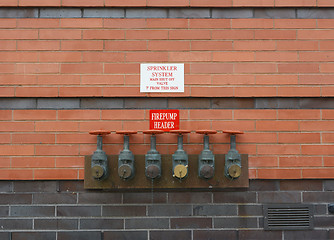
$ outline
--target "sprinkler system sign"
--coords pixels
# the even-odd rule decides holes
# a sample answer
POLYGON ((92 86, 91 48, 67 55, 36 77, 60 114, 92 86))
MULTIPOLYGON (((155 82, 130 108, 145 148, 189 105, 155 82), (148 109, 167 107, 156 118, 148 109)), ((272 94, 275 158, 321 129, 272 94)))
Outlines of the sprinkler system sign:
POLYGON ((150 129, 159 130, 169 131, 172 130, 178 130, 179 128, 179 110, 150 110, 150 129))
POLYGON ((141 64, 140 68, 140 92, 184 92, 184 64, 160 64, 150 63, 148 64, 141 64))

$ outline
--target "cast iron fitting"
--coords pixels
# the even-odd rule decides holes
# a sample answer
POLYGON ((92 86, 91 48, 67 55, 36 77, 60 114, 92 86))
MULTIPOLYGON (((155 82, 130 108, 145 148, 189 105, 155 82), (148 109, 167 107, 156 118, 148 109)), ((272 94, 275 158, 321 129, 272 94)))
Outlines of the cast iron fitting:
POLYGON ((230 148, 229 152, 225 155, 225 164, 224 173, 226 177, 233 180, 239 178, 241 174, 241 156, 237 150, 236 149, 236 134, 243 134, 243 132, 239 131, 235 131, 227 130, 222 132, 230 134, 230 148))
POLYGON ((151 134, 150 141, 150 149, 145 156, 145 174, 147 178, 154 179, 159 178, 161 175, 161 157, 160 153, 156 150, 156 138, 155 134, 159 134, 163 133, 163 131, 157 130, 150 130, 142 132, 145 134, 151 134))
POLYGON ((195 133, 204 134, 203 141, 203 149, 198 159, 198 175, 202 178, 206 179, 210 179, 214 176, 215 166, 215 157, 211 150, 209 148, 209 135, 207 134, 213 134, 217 133, 217 131, 211 130, 199 130, 195 133))
POLYGON ((134 177, 135 170, 134 161, 134 156, 132 152, 130 151, 129 146, 129 135, 131 134, 135 134, 138 132, 132 131, 118 131, 117 134, 123 134, 124 136, 124 142, 123 149, 120 153, 118 157, 118 174, 121 179, 125 180, 130 179, 134 177))
POLYGON ((97 149, 92 156, 91 161, 91 173, 94 179, 98 180, 102 180, 107 178, 108 176, 108 161, 106 153, 102 150, 103 143, 102 142, 102 136, 105 135, 110 134, 110 131, 98 130, 99 131, 94 131, 90 132, 90 134, 95 135, 97 135, 97 149))
POLYGON ((183 134, 191 132, 187 130, 172 130, 171 133, 177 133, 178 135, 178 142, 177 144, 178 148, 172 156, 173 168, 173 177, 177 178, 178 179, 183 179, 187 177, 188 175, 188 156, 186 152, 184 151, 183 146, 183 134))

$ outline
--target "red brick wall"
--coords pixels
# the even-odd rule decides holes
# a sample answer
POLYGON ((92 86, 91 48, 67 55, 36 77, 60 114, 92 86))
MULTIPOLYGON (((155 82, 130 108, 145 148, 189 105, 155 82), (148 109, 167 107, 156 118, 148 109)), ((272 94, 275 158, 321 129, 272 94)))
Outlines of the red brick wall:
MULTIPOLYGON (((0 19, 0 96, 5 98, 84 97, 243 97, 334 97, 333 65, 334 53, 334 19, 112 19, 94 18, 90 19, 0 19), (176 94, 139 93, 139 65, 146 62, 185 62, 185 92, 176 94)), ((203 109, 181 109, 181 128, 193 130, 202 129, 234 129, 246 131, 244 135, 237 138, 240 153, 249 154, 250 177, 270 179, 328 178, 334 177, 334 109, 322 109, 320 105, 318 109, 203 109)), ((123 129, 144 130, 148 128, 148 110, 141 109, 93 110, 63 110, 9 109, 0 111, 0 179, 83 179, 83 157, 94 152, 96 139, 87 133, 91 130, 103 128, 114 131, 123 129)), ((86 6, 90 7, 117 6, 183 6, 200 7, 204 1, 117 1, 113 0, 95 1, 93 6, 90 1, 59 0, 47 1, 27 0, 1 1, 0 6, 86 6)), ((264 6, 275 7, 292 6, 290 1, 281 0, 253 1, 234 0, 230 1, 205 1, 207 6, 221 7, 264 6)), ((175 149, 175 138, 167 133, 158 137, 158 150, 163 154, 171 154, 175 149)), ((218 154, 226 153, 229 147, 227 135, 221 133, 211 138, 213 152, 218 154)), ((105 138, 106 154, 118 154, 121 148, 122 138, 115 133, 105 138)), ((135 154, 144 154, 148 149, 149 139, 139 134, 131 139, 131 148, 135 154)), ((186 139, 185 148, 189 154, 198 154, 201 150, 201 137, 192 132, 186 139)), ((310 0, 306 1, 294 1, 293 6, 333 6, 332 1, 310 0)))

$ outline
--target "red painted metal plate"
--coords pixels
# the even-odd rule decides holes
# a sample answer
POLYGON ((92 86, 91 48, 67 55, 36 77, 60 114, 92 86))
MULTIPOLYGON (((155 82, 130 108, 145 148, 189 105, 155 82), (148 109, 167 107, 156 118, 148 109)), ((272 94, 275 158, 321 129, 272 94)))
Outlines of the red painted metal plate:
POLYGON ((179 116, 179 110, 173 110, 167 109, 169 110, 150 110, 150 129, 153 130, 162 130, 166 132, 167 132, 171 130, 178 130, 179 128, 180 117, 179 116))

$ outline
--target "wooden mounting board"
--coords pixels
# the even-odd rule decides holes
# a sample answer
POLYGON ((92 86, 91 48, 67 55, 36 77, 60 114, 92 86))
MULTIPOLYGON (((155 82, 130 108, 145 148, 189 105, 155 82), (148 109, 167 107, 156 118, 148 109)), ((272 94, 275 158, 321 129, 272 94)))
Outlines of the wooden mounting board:
POLYGON ((249 187, 248 164, 248 155, 244 154, 241 154, 242 166, 241 176, 237 179, 233 180, 226 178, 224 174, 225 155, 215 155, 215 176, 210 180, 203 179, 198 176, 198 155, 189 155, 188 158, 189 165, 188 170, 188 176, 182 180, 177 179, 172 176, 172 155, 162 155, 162 174, 160 178, 152 180, 147 178, 145 175, 145 155, 135 155, 135 174, 133 178, 129 180, 122 180, 118 175, 118 156, 114 155, 108 156, 109 166, 109 177, 103 180, 95 180, 91 174, 91 156, 85 156, 85 172, 84 187, 87 189, 108 189, 112 190, 129 189, 206 189, 237 188, 245 188, 249 187))

